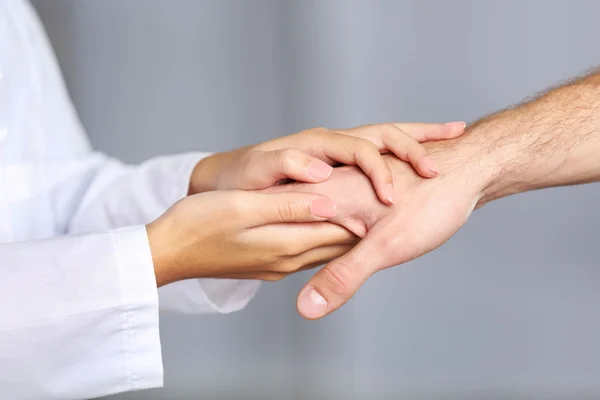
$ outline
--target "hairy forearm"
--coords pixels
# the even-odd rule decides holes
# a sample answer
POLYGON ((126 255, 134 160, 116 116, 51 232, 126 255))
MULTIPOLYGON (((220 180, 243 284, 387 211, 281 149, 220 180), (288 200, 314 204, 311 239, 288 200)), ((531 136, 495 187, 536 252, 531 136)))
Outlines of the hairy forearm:
POLYGON ((480 197, 479 205, 504 196, 542 188, 600 181, 600 73, 596 73, 549 91, 536 99, 489 116, 470 126, 463 137, 450 141, 430 144, 430 150, 450 174, 456 173, 467 174, 471 183, 479 185, 480 197))

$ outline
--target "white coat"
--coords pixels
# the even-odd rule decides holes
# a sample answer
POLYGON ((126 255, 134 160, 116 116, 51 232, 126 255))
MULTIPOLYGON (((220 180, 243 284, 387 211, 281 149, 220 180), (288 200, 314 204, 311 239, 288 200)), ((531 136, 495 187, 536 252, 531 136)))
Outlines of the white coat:
POLYGON ((187 193, 191 171, 204 154, 194 153, 153 159, 139 166, 129 166, 92 150, 69 98, 56 61, 42 27, 30 4, 21 0, 0 0, 0 399, 77 399, 92 398, 120 392, 162 386, 163 376, 159 329, 159 308, 187 312, 230 312, 244 308, 260 286, 254 281, 218 280, 207 279, 179 282, 157 290, 145 225, 187 193))

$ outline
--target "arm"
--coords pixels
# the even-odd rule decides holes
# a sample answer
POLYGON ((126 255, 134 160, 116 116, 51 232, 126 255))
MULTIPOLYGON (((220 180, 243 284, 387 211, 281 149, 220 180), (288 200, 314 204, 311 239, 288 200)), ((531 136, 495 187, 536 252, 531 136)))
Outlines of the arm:
MULTIPOLYGON (((62 184, 56 185, 59 190, 50 191, 56 198, 53 203, 64 208, 62 212, 57 210, 56 215, 65 215, 60 219, 65 225, 60 231, 70 234, 82 233, 117 228, 126 226, 147 224, 161 215, 172 205, 187 195, 189 191, 192 172, 198 163, 207 154, 199 153, 192 153, 174 156, 164 156, 150 160, 138 166, 127 165, 99 154, 91 153, 77 161, 51 165, 46 170, 56 169, 63 172, 51 175, 63 177, 62 184), (72 209, 77 210, 69 216, 72 209), (64 174, 67 169, 71 174, 64 174)), ((159 288, 160 310, 190 313, 227 313, 243 309, 257 292, 261 283, 256 280, 214 279, 205 278, 184 280, 159 288)))
POLYGON ((7 398, 92 398, 120 392, 161 386, 162 378, 158 317, 158 297, 156 287, 196 278, 229 276, 235 279, 244 279, 249 275, 255 279, 276 280, 306 266, 316 265, 346 253, 355 242, 354 236, 339 226, 325 222, 335 211, 335 204, 328 199, 305 193, 286 193, 269 195, 246 191, 217 191, 184 197, 148 227, 138 226, 34 241, 0 244, 0 386, 7 398))
POLYGON ((343 305, 369 276, 383 269, 409 261, 440 246, 462 227, 473 210, 492 200, 522 192, 556 186, 600 181, 600 75, 593 74, 550 91, 531 101, 485 118, 469 127, 462 137, 442 142, 424 144, 440 166, 440 174, 436 179, 424 180, 417 176, 403 163, 391 157, 385 159, 392 170, 398 202, 388 207, 375 203, 373 195, 360 171, 349 167, 337 168, 327 182, 315 185, 294 185, 294 190, 310 191, 328 196, 338 204, 338 214, 334 221, 365 238, 348 254, 333 261, 315 275, 301 292, 298 301, 299 312, 308 319, 320 318, 343 305))
MULTIPOLYGON (((197 153, 155 158, 138 166, 128 165, 92 150, 69 97, 56 60, 39 21, 29 3, 16 1, 0 4, 0 26, 6 27, 0 39, 0 62, 6 75, 0 86, 0 127, 8 126, 8 141, 1 146, 0 169, 5 176, 4 192, 0 194, 12 204, 14 214, 23 213, 22 201, 36 195, 36 203, 28 203, 27 215, 19 221, 11 240, 23 241, 65 234, 73 234, 145 224, 155 219, 174 203, 188 193, 192 171, 205 154, 197 153)), ((259 286, 258 282, 224 280, 219 283, 207 279, 179 282, 159 290, 161 309, 191 312, 228 312, 238 310, 250 301, 259 286)))
POLYGON ((52 398, 94 398, 120 392, 161 386, 163 379, 157 309, 158 301, 150 251, 143 226, 28 242, 0 244, 0 373, 0 387, 5 398, 41 399, 52 398))
POLYGON ((446 144, 442 143, 432 146, 447 160, 449 168, 458 159, 471 159, 462 169, 482 173, 480 206, 490 201, 506 196, 527 191, 551 187, 595 182, 600 180, 600 73, 594 73, 547 92, 534 100, 485 118, 472 125, 464 137, 446 144))

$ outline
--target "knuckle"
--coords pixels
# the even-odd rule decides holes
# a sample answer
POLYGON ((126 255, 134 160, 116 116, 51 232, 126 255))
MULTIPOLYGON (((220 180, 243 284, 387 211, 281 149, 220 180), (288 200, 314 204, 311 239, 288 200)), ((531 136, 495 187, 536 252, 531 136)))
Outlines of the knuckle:
POLYGON ((391 235, 384 238, 382 238, 379 244, 379 248, 382 253, 395 255, 395 258, 403 263, 409 262, 418 256, 418 246, 414 243, 410 241, 401 239, 398 236, 391 235))
MULTIPOLYGON (((289 242, 282 245, 279 250, 282 257, 290 257, 298 255, 298 254, 302 253, 302 250, 297 242, 289 242)), ((285 261, 284 260, 283 264, 289 263, 285 261)))
POLYGON ((379 241, 378 246, 381 252, 388 251, 401 247, 405 246, 404 245, 399 238, 399 235, 387 235, 380 238, 379 237, 379 241))
POLYGON ((328 134, 332 132, 328 129, 323 127, 316 127, 297 133, 300 135, 307 137, 313 137, 315 138, 323 136, 328 134))
POLYGON ((290 149, 285 149, 280 152, 279 157, 277 161, 279 168, 285 171, 292 169, 296 164, 299 151, 295 149, 289 148, 290 149))
POLYGON ((356 154, 360 155, 364 155, 365 157, 372 158, 379 158, 381 155, 379 151, 373 142, 367 139, 359 138, 360 142, 357 142, 357 147, 361 150, 356 154))
POLYGON ((396 125, 392 123, 386 123, 382 125, 384 132, 390 133, 395 132, 401 131, 401 129, 396 125))
POLYGON ((296 271, 301 267, 298 263, 293 260, 287 260, 280 263, 278 269, 279 272, 288 274, 296 271))
POLYGON ((323 271, 323 284, 331 292, 341 295, 346 295, 351 294, 353 275, 350 268, 345 264, 338 262, 331 262, 323 271))
POLYGON ((390 144, 388 143, 393 143, 394 139, 394 135, 392 130, 384 130, 381 135, 381 138, 384 145, 388 146, 390 144))
POLYGON ((412 142, 407 145, 407 153, 408 157, 410 157, 412 161, 415 161, 422 158, 426 156, 426 151, 424 147, 420 144, 415 142, 412 142))
POLYGON ((274 243, 270 241, 266 242, 257 243, 253 241, 251 243, 250 238, 245 245, 249 252, 255 251, 255 255, 253 256, 254 260, 257 265, 270 265, 271 263, 278 262, 280 258, 280 248, 277 243, 274 243))
POLYGON ((399 158, 403 160, 409 160, 409 157, 410 153, 408 149, 409 148, 403 147, 399 149, 398 150, 396 153, 399 158))
POLYGON ((347 143, 352 152, 355 162, 359 163, 367 161, 372 158, 375 152, 379 153, 373 143, 367 139, 354 137, 347 143))
POLYGON ((356 148, 360 148, 362 150, 370 151, 371 149, 375 149, 374 145, 370 140, 363 137, 353 137, 352 140, 356 148))
POLYGON ((381 158, 381 154, 379 150, 376 145, 372 142, 368 140, 366 140, 365 149, 367 151, 374 157, 381 158))
POLYGON ((381 170, 379 171, 387 170, 387 167, 380 152, 373 143, 367 141, 367 142, 361 152, 356 152, 356 161, 363 169, 367 175, 372 176, 376 171, 381 170))
POLYGON ((299 204, 295 202, 286 202, 279 205, 278 209, 279 217, 282 222, 292 222, 296 221, 299 217, 301 212, 299 204))
POLYGON ((330 134, 331 132, 330 130, 324 127, 317 127, 312 130, 315 134, 320 135, 330 134))

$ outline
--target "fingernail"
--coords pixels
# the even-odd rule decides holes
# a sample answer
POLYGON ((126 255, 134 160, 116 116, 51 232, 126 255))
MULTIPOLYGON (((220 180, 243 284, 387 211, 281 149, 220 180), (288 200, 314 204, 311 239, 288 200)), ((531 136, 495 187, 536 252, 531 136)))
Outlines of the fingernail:
POLYGON ((463 128, 463 130, 466 126, 466 123, 462 121, 458 122, 451 122, 445 123, 445 125, 450 126, 454 128, 454 127, 463 128))
POLYGON ((331 200, 327 198, 314 198, 311 202, 310 206, 310 210, 313 215, 317 217, 328 218, 334 217, 336 214, 336 204, 331 200))
POLYGON ((432 172, 436 174, 438 173, 437 165, 435 161, 428 156, 423 160, 426 167, 432 172))
POLYGON ((319 294, 315 289, 310 288, 305 291, 299 296, 297 305, 299 311, 304 317, 311 318, 318 318, 324 315, 326 311, 327 307, 327 302, 324 297, 319 294))
POLYGON ((320 160, 312 160, 308 165, 306 171, 309 176, 315 180, 322 181, 328 178, 331 174, 333 170, 331 166, 324 162, 320 160))
POLYGON ((394 189, 392 184, 388 184, 385 189, 385 194, 389 202, 393 204, 394 202, 394 189))

